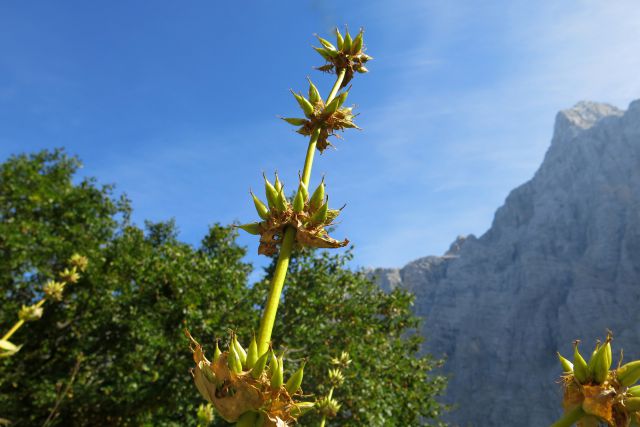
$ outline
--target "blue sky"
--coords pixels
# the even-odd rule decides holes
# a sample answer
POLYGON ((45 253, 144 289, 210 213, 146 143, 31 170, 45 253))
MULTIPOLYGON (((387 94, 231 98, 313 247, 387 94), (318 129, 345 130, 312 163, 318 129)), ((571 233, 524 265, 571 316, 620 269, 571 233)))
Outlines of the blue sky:
MULTIPOLYGON (((13 154, 63 146, 84 161, 83 174, 115 185, 133 200, 135 222, 175 218, 184 240, 197 244, 212 222, 252 221, 256 218, 247 189, 261 189, 261 172, 278 170, 291 189, 304 159, 306 141, 276 117, 299 113, 288 89, 304 90, 308 74, 326 94, 333 79, 311 69, 323 63, 311 48, 314 33, 327 34, 335 24, 365 28, 371 73, 355 78, 348 102, 356 104, 362 132, 352 131, 315 161, 312 183, 324 173, 333 204, 348 203, 334 237, 348 237, 356 246, 354 266, 400 266, 420 256, 443 253, 458 234, 482 234, 490 225, 495 211, 511 189, 529 179, 538 167, 549 144, 555 113, 584 99, 607 102, 623 108, 640 96, 640 7, 636 0, 602 1, 364 1, 255 1, 244 2, 174 1, 47 2, 1 2, 0 13, 0 161, 13 154)), ((242 235, 240 242, 250 248, 248 260, 259 266, 256 238, 242 235)))

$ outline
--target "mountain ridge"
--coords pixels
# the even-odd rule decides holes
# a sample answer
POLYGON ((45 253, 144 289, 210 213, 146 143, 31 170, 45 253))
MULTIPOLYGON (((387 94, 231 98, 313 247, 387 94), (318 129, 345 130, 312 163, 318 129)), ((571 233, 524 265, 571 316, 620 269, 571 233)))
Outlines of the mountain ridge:
POLYGON ((631 103, 626 112, 607 104, 584 101, 556 115, 553 137, 542 164, 530 180, 512 190, 495 214, 491 227, 481 236, 459 236, 444 255, 419 258, 400 269, 377 269, 370 272, 386 290, 401 286, 416 294, 415 312, 424 318, 422 333, 427 339, 425 351, 448 358, 444 371, 451 375, 446 401, 460 405, 449 416, 452 423, 465 426, 548 425, 560 414, 560 390, 556 381, 561 372, 554 351, 571 355, 571 341, 579 337, 588 348, 610 328, 616 335, 614 349, 622 346, 630 357, 640 358, 640 328, 633 328, 640 320, 636 306, 640 301, 640 162, 640 100, 631 103))

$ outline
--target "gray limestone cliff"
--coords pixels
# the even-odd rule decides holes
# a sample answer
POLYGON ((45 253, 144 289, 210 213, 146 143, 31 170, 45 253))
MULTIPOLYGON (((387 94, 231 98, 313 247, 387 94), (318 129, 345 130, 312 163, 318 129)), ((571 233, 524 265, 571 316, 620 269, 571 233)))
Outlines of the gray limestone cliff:
POLYGON ((640 358, 640 101, 634 101, 626 112, 604 104, 584 102, 557 114, 553 138, 542 165, 531 180, 512 191, 496 213, 491 228, 481 237, 459 237, 444 256, 429 256, 412 262, 400 269, 378 269, 372 272, 384 288, 404 287, 416 294, 415 312, 424 318, 422 332, 426 339, 425 351, 447 357, 445 371, 450 377, 446 400, 458 406, 448 417, 453 425, 482 427, 499 426, 548 426, 560 413, 560 390, 557 381, 561 370, 555 355, 556 349, 569 356, 572 351, 571 342, 578 337, 589 347, 610 328, 614 333, 614 349, 624 348, 626 357, 640 358))

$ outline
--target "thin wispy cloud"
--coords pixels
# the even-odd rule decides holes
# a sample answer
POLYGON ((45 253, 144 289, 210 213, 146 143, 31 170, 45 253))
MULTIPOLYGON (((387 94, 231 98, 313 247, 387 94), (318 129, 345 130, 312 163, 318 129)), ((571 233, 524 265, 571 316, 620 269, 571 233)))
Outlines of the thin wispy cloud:
POLYGON ((561 5, 551 2, 513 2, 493 7, 456 2, 428 2, 419 16, 430 35, 418 46, 413 46, 397 65, 402 67, 394 79, 398 87, 383 104, 369 114, 370 138, 378 151, 385 153, 379 180, 390 179, 413 189, 419 184, 423 189, 395 196, 394 209, 384 211, 386 227, 370 239, 366 247, 366 261, 371 265, 401 265, 411 258, 443 252, 458 234, 481 234, 489 227, 494 212, 511 189, 530 178, 540 163, 549 144, 555 112, 584 99, 614 103, 622 108, 640 95, 640 80, 636 77, 640 64, 640 40, 640 9, 634 1, 610 2, 584 1, 561 5), (473 64, 460 50, 477 49, 496 65, 482 64, 460 71, 460 67, 473 64), (434 87, 428 79, 441 80, 443 73, 457 76, 449 87, 434 87), (458 207, 447 215, 434 215, 434 211, 446 210, 446 205, 458 207), (406 215, 400 206, 409 206, 420 214, 406 215), (473 73, 491 73, 476 79, 473 73), (442 233, 451 233, 446 239, 442 233))

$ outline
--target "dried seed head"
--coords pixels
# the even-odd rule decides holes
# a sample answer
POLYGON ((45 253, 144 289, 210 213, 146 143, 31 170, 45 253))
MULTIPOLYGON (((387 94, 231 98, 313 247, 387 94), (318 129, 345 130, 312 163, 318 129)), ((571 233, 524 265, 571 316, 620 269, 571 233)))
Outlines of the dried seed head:
POLYGON ((74 284, 78 282, 80 276, 77 272, 77 267, 73 266, 70 270, 69 268, 65 268, 62 272, 59 273, 59 276, 61 279, 63 281, 70 284, 74 284))
POLYGON ((264 206, 258 211, 263 221, 250 223, 236 226, 251 234, 260 235, 260 245, 257 253, 269 256, 277 254, 277 248, 282 242, 287 226, 296 230, 296 244, 303 247, 332 248, 344 247, 348 244, 348 240, 338 241, 329 236, 326 228, 334 223, 341 210, 329 208, 324 189, 324 181, 319 184, 310 199, 306 185, 300 181, 295 197, 290 201, 286 198, 283 185, 278 178, 276 182, 280 190, 276 193, 276 188, 265 178, 265 187, 269 204, 272 205, 270 210, 265 211, 264 206))
POLYGON ((86 269, 88 265, 88 261, 87 257, 80 255, 76 253, 71 256, 69 260, 69 264, 73 267, 76 267, 80 272, 84 272, 86 269))
POLYGON ((271 350, 262 355, 257 361, 253 369, 245 368, 238 370, 231 358, 237 359, 236 345, 231 344, 228 352, 223 352, 218 359, 211 363, 205 356, 202 348, 187 331, 186 336, 190 339, 195 365, 191 372, 197 388, 203 397, 214 406, 218 414, 227 421, 233 423, 242 422, 248 418, 247 412, 260 413, 264 422, 263 426, 277 426, 292 425, 297 418, 312 407, 308 402, 297 402, 293 397, 293 393, 288 393, 281 381, 283 362, 276 359, 274 372, 270 374, 266 373, 264 368, 267 357, 273 354, 271 350))
POLYGON ((352 362, 350 358, 349 353, 345 351, 343 351, 339 357, 332 358, 331 361, 332 364, 335 365, 345 368, 352 362))
POLYGON ((335 368, 333 369, 329 369, 328 374, 331 385, 335 387, 338 387, 343 384, 345 378, 342 372, 339 368, 335 368))
MULTIPOLYGON (((321 152, 332 145, 327 139, 333 136, 339 138, 338 133, 350 128, 361 129, 352 121, 355 117, 352 107, 342 107, 348 95, 348 91, 344 91, 325 106, 321 100, 317 103, 312 113, 307 114, 307 119, 302 122, 297 132, 305 136, 310 136, 319 130, 319 134, 316 147, 321 152)), ((290 123, 300 123, 298 120, 294 121, 286 120, 290 123)))
POLYGON ((609 333, 605 342, 597 344, 594 353, 588 363, 584 361, 578 350, 578 340, 574 341, 574 353, 573 372, 571 372, 571 362, 559 356, 564 371, 561 381, 563 388, 563 408, 567 414, 575 408, 582 409, 582 416, 577 425, 596 425, 598 422, 613 426, 628 426, 630 421, 635 418, 640 408, 640 387, 631 387, 640 377, 640 360, 630 362, 611 371, 611 333, 609 333))
POLYGON ((341 70, 345 70, 345 75, 341 87, 345 87, 351 80, 356 72, 362 73, 367 71, 365 65, 372 57, 364 53, 366 49, 363 40, 364 33, 362 28, 353 40, 347 28, 344 37, 336 27, 336 34, 337 48, 330 43, 323 39, 318 38, 322 46, 321 48, 313 47, 323 58, 327 62, 322 66, 316 68, 325 72, 332 72, 338 74, 341 70))
POLYGON ((19 319, 23 321, 33 321, 37 320, 41 318, 43 313, 43 308, 35 305, 27 306, 23 305, 19 312, 19 319))
POLYGON ((214 421, 214 417, 213 406, 209 403, 205 404, 201 404, 198 408, 197 413, 197 417, 200 425, 205 426, 209 425, 214 421))
POLYGON ((336 400, 327 396, 320 398, 316 403, 316 406, 319 412, 329 418, 334 418, 342 405, 336 400))
POLYGON ((50 279, 43 287, 43 291, 47 298, 57 301, 61 301, 63 297, 63 293, 65 285, 65 282, 57 282, 50 279))

